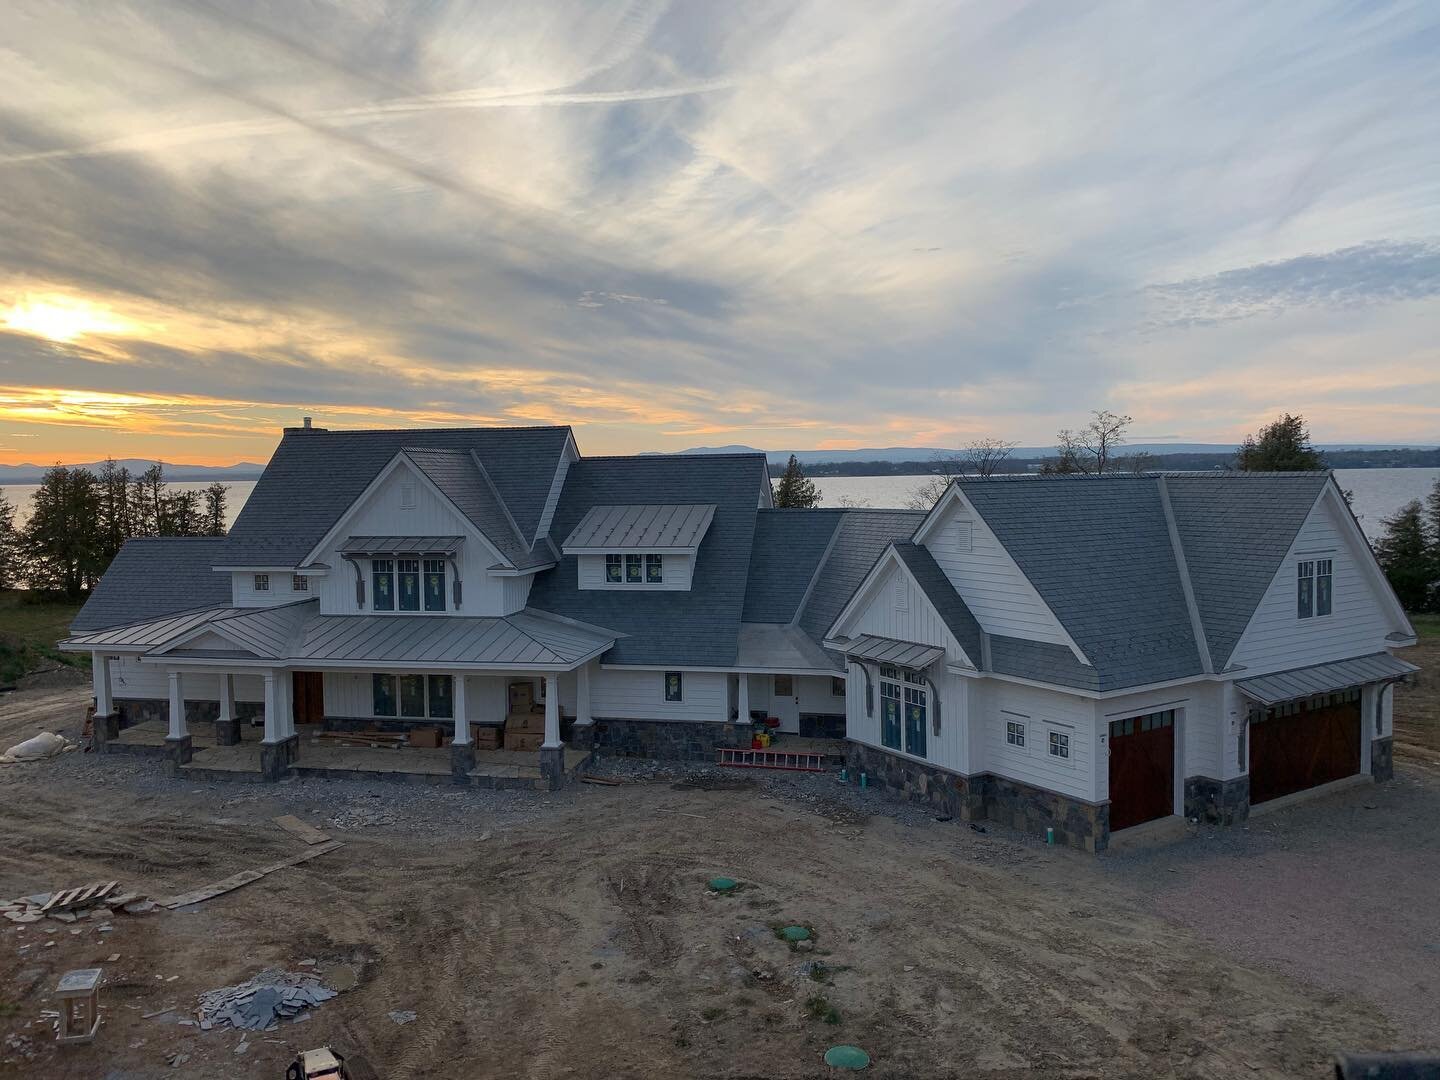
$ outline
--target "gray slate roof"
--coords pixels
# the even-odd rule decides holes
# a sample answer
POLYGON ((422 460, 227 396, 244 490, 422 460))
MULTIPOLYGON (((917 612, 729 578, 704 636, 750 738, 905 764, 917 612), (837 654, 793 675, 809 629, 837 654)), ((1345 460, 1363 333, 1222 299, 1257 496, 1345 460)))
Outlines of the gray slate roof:
POLYGON ((1196 601, 1215 669, 1222 671, 1309 512, 1331 475, 1323 473, 1175 475, 1166 478, 1172 511, 1185 553, 1196 601))
POLYGON ((712 520, 715 506, 707 504, 637 504, 633 505, 599 505, 591 508, 561 545, 564 551, 578 552, 694 550, 700 544, 712 520))
POLYGON ((224 565, 295 565, 303 559, 391 459, 401 450, 422 442, 427 449, 476 453, 523 537, 534 537, 569 432, 567 427, 509 428, 473 428, 342 431, 288 430, 234 524, 216 563, 224 565))
POLYGON ((984 662, 982 641, 983 633, 979 623, 937 563, 927 548, 905 541, 894 544, 895 551, 922 589, 958 643, 977 668, 982 667, 984 662))
POLYGON ((134 624, 173 613, 231 604, 232 594, 229 575, 211 570, 225 544, 225 537, 177 537, 173 538, 136 538, 125 543, 70 626, 73 633, 134 624))
POLYGON ((404 454, 496 548, 509 566, 520 569, 553 562, 548 546, 542 545, 533 552, 530 541, 520 535, 519 528, 487 471, 474 451, 435 449, 416 446, 403 448, 404 454))
POLYGON ((798 617, 799 625, 817 641, 822 640, 835 618, 891 543, 911 536, 926 516, 920 511, 859 509, 845 511, 833 545, 798 617))
POLYGON ((641 492, 652 502, 668 504, 698 503, 715 505, 713 521, 700 546, 690 591, 612 590, 578 590, 576 555, 564 555, 555 569, 538 575, 529 595, 530 606, 626 634, 604 658, 606 663, 639 665, 730 666, 735 658, 758 502, 766 469, 762 454, 735 455, 660 455, 584 458, 570 466, 552 523, 552 535, 568 536, 593 505, 622 503, 641 492))
POLYGON ((816 572, 846 511, 838 509, 767 509, 757 511, 743 618, 748 623, 788 623, 794 620, 816 572))

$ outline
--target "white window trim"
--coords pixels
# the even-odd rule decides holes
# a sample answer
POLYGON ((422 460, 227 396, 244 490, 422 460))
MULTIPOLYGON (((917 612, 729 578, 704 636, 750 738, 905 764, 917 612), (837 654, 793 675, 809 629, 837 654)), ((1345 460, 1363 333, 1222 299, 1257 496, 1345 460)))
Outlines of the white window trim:
POLYGON ((664 586, 666 571, 666 552, 609 551, 601 556, 601 585, 606 588, 615 589, 623 588, 632 589, 657 589, 664 586), (639 560, 639 580, 631 581, 628 576, 629 562, 631 558, 639 560), (618 580, 611 580, 609 574, 610 560, 618 560, 620 575, 618 580), (659 560, 659 578, 651 581, 649 573, 651 560, 659 560))
POLYGON ((304 574, 292 574, 292 591, 297 592, 309 592, 309 576, 304 574))
POLYGON ((258 573, 253 575, 252 586, 254 592, 270 592, 269 582, 270 575, 267 573, 258 573))
POLYGON ((666 704, 683 704, 685 699, 684 678, 684 671, 672 670, 662 672, 662 701, 666 704), (674 698, 669 697, 669 680, 672 675, 676 676, 677 682, 678 696, 674 698))
POLYGON ((1046 723, 1044 727, 1045 735, 1043 750, 1047 761, 1054 763, 1067 768, 1075 768, 1076 741, 1074 728, 1063 725, 1046 723), (1062 756, 1051 752, 1052 735, 1065 737, 1068 755, 1062 756))
POLYGON ((462 676, 441 672, 371 672, 370 699, 370 714, 372 719, 414 722, 424 721, 443 724, 452 722, 455 705, 454 680, 462 676), (451 705, 452 717, 435 717, 430 714, 431 705, 430 682, 431 677, 442 677, 451 679, 451 705), (407 677, 418 677, 422 679, 424 698, 424 715, 417 716, 404 714, 402 707, 403 696, 401 689, 401 680, 407 677), (396 711, 393 715, 375 713, 374 682, 375 677, 389 678, 394 680, 394 696, 396 711))
POLYGON ((1025 715, 1007 712, 1002 709, 1000 716, 1005 727, 1002 731, 1005 749, 1010 753, 1023 754, 1030 753, 1033 740, 1030 736, 1030 718, 1025 715), (1023 741, 1018 744, 1011 742, 1009 727, 1012 723, 1020 728, 1019 736, 1023 741))

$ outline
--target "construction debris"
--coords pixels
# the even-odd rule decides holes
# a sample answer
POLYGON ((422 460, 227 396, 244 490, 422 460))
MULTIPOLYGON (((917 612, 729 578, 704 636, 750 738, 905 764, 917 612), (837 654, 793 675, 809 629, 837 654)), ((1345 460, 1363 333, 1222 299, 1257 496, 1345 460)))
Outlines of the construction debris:
POLYGON ((64 737, 51 732, 43 732, 10 747, 0 758, 0 763, 8 764, 40 761, 74 749, 75 745, 67 741, 64 737))
POLYGON ((201 995, 196 1015, 203 1031, 227 1025, 244 1030, 273 1030, 282 1018, 295 1019, 311 1008, 337 995, 337 991, 324 986, 316 974, 309 972, 287 972, 268 968, 244 983, 209 991, 201 995))
MULTIPOLYGON (((108 881, 28 896, 10 900, 0 900, 0 914, 14 923, 29 924, 48 918, 63 923, 74 923, 83 917, 106 918, 118 909, 130 914, 144 914, 157 906, 136 892, 117 891, 118 882, 108 881)), ((108 923, 101 929, 109 929, 108 923)))
POLYGON ((160 901, 163 906, 172 909, 205 901, 233 890, 279 870, 305 862, 343 846, 341 841, 331 841, 325 844, 312 847, 299 854, 254 870, 243 871, 204 887, 160 901))
POLYGON ((394 1010, 386 1014, 394 1023, 402 1025, 417 1020, 417 1012, 410 1010, 394 1010))
POLYGON ((285 831, 311 845, 326 843, 332 839, 327 834, 292 815, 285 815, 274 818, 275 824, 285 831))

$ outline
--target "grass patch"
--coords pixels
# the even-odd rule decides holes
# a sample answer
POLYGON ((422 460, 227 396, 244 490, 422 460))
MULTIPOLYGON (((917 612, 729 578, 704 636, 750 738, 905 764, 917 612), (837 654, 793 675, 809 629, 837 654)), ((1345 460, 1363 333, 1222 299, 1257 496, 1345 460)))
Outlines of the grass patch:
POLYGON ((1440 638, 1440 614, 1430 613, 1415 613, 1408 616, 1420 640, 1440 638))
POLYGON ((725 1010, 720 1007, 708 1007, 700 1012, 700 1018, 705 1022, 710 1023, 720 1019, 725 1015, 725 1010))
POLYGON ((837 1025, 841 1023, 841 1016, 837 1009, 823 996, 816 995, 807 999, 805 1004, 807 1013, 812 1020, 818 1020, 830 1025, 837 1025))
POLYGON ((63 653, 55 648, 56 643, 68 635, 70 623, 78 612, 82 602, 19 590, 0 591, 0 685, 8 685, 29 672, 50 666, 56 662, 87 671, 90 665, 90 655, 63 653))

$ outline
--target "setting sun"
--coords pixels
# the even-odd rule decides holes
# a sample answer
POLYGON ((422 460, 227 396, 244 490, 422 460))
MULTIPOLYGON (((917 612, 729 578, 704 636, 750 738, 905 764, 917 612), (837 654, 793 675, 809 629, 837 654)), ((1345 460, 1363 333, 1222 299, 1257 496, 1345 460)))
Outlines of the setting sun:
POLYGON ((10 307, 4 317, 4 326, 8 329, 33 335, 57 342, 69 342, 87 334, 109 334, 124 333, 133 329, 133 324, 114 315, 108 308, 79 299, 61 296, 51 296, 43 299, 23 300, 10 307))

